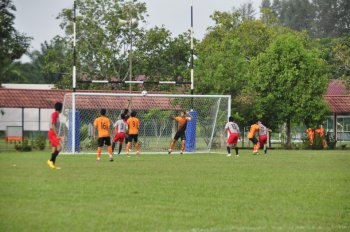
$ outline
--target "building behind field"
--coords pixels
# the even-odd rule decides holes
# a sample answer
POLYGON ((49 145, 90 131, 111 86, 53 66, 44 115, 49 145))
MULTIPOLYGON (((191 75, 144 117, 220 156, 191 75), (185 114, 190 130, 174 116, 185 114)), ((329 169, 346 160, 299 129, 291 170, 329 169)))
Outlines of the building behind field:
MULTIPOLYGON (((13 137, 16 139, 29 138, 34 138, 39 134, 46 134, 49 128, 50 115, 53 110, 53 105, 58 101, 63 101, 65 94, 73 92, 70 90, 62 90, 54 89, 54 85, 45 84, 41 85, 29 84, 2 84, 0 91, 0 139, 2 140, 7 138, 13 133, 18 136, 13 137)), ((325 130, 335 134, 338 141, 350 141, 350 90, 345 88, 345 82, 338 80, 334 80, 330 82, 324 98, 330 109, 331 113, 324 124, 325 130)), ((98 92, 111 92, 116 93, 116 91, 95 91, 98 92)), ((298 137, 302 136, 303 130, 300 130, 298 137)))

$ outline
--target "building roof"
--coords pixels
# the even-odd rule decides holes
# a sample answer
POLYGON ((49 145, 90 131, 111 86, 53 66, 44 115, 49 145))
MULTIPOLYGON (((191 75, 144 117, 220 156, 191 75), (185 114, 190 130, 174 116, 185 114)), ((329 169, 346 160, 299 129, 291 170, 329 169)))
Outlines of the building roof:
POLYGON ((346 84, 344 80, 331 80, 328 86, 326 94, 324 97, 325 100, 330 109, 331 112, 336 113, 350 113, 350 89, 346 89, 346 84))
MULTIPOLYGON (((69 97, 72 92, 71 90, 44 90, 22 89, 8 89, 0 88, 0 107, 7 108, 45 108, 49 109, 53 108, 55 103, 64 101, 64 96, 66 95, 68 104, 66 104, 66 107, 71 108, 71 101, 69 97)), ((78 96, 76 99, 76 108, 84 109, 97 108, 104 108, 108 109, 113 108, 123 109, 129 107, 129 97, 118 97, 120 101, 116 101, 116 98, 112 96, 103 96, 99 97, 93 96, 78 96)), ((155 107, 163 109, 173 109, 174 107, 169 100, 169 98, 164 97, 150 98, 140 97, 132 97, 131 108, 144 109, 149 109, 155 107)), ((116 93, 115 91, 98 91, 77 91, 80 92, 86 92, 109 93, 116 93)), ((119 91, 118 93, 128 93, 128 91, 119 91)))
POLYGON ((12 89, 0 88, 0 107, 13 108, 53 108, 54 104, 59 101, 62 102, 65 94, 72 91, 62 90, 56 90, 20 89, 12 89))
POLYGON ((332 113, 350 113, 350 95, 330 95, 328 96, 324 96, 324 98, 326 101, 332 113))
POLYGON ((47 89, 45 90, 55 89, 55 85, 53 84, 26 84, 6 83, 2 83, 1 86, 2 88, 17 89, 43 89, 41 90, 47 89))

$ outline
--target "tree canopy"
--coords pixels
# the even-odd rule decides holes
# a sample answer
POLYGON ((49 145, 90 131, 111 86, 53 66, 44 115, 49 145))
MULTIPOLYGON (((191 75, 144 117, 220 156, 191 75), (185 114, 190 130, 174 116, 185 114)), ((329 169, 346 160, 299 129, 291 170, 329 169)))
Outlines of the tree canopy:
POLYGON ((12 2, 12 0, 2 0, 0 3, 0 78, 1 82, 9 81, 8 77, 12 75, 12 76, 19 72, 18 66, 13 63, 15 60, 20 58, 27 50, 30 44, 31 38, 17 31, 14 27, 14 18, 15 20, 14 12, 16 9, 15 5, 12 2))
MULTIPOLYGON (((243 4, 241 8, 222 12, 216 11, 210 16, 215 24, 207 29, 207 33, 202 40, 195 39, 195 94, 230 94, 232 98, 232 111, 236 119, 244 125, 258 118, 268 120, 272 127, 286 123, 290 139, 290 125, 294 122, 301 122, 310 127, 315 127, 321 122, 327 111, 322 96, 326 89, 329 78, 342 78, 350 81, 350 61, 349 13, 349 3, 345 0, 263 0, 260 9, 262 15, 258 19, 251 4, 243 4)), ((189 31, 174 37, 164 26, 145 29, 142 24, 147 21, 147 8, 146 3, 136 0, 132 2, 117 1, 77 0, 77 80, 127 80, 131 77, 135 80, 139 74, 151 81, 166 80, 190 80, 189 61, 191 56, 189 31), (133 27, 130 23, 121 27, 120 20, 137 19, 139 23, 133 27)), ((16 61, 26 50, 29 45, 29 38, 18 33, 13 27, 13 4, 8 0, 2 3, 1 20, 8 23, 1 28, 1 33, 13 42, 4 46, 7 40, 1 39, 1 62, 5 63, 0 68, 2 75, 6 70, 6 79, 24 83, 53 83, 60 88, 71 88, 72 84, 73 42, 73 9, 63 9, 57 18, 66 35, 57 36, 48 42, 43 42, 40 50, 31 52, 31 64, 22 64, 16 61)), ((80 84, 79 89, 124 89, 128 87, 124 85, 92 85, 80 84)), ((190 92, 189 89, 154 85, 140 87, 155 90, 190 92)), ((139 86, 134 86, 134 90, 141 90, 139 86)))

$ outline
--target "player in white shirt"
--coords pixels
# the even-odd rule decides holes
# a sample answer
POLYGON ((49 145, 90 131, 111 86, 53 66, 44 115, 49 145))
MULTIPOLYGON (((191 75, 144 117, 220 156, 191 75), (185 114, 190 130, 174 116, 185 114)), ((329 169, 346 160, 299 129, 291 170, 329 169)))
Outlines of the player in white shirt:
POLYGON ((235 123, 233 118, 231 115, 229 118, 229 122, 226 124, 224 134, 228 133, 227 146, 227 156, 231 156, 230 148, 234 147, 236 152, 236 156, 239 156, 237 144, 240 132, 239 126, 235 123))
POLYGON ((263 125, 261 121, 258 121, 259 129, 259 143, 262 148, 263 146, 264 153, 266 156, 267 152, 267 143, 269 131, 270 133, 272 130, 268 128, 264 125, 263 125))
POLYGON ((115 129, 115 135, 113 139, 112 147, 112 151, 114 155, 115 144, 119 141, 119 148, 118 155, 120 154, 122 149, 122 145, 128 129, 128 124, 124 122, 125 116, 125 114, 121 114, 120 117, 120 119, 115 122, 113 126, 115 129))

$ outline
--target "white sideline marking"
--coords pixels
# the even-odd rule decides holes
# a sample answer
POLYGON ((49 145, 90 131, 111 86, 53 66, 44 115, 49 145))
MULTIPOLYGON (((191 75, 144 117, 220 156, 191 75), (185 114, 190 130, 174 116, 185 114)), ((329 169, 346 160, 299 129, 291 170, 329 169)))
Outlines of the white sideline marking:
POLYGON ((259 226, 255 227, 251 226, 232 226, 221 228, 207 228, 209 229, 194 228, 187 230, 170 230, 167 232, 216 232, 235 231, 268 231, 272 230, 277 231, 319 231, 330 230, 332 231, 336 229, 339 230, 349 231, 348 230, 350 226, 346 225, 331 225, 323 227, 324 226, 312 225, 297 225, 295 226, 274 226, 270 227, 264 226, 259 226))

